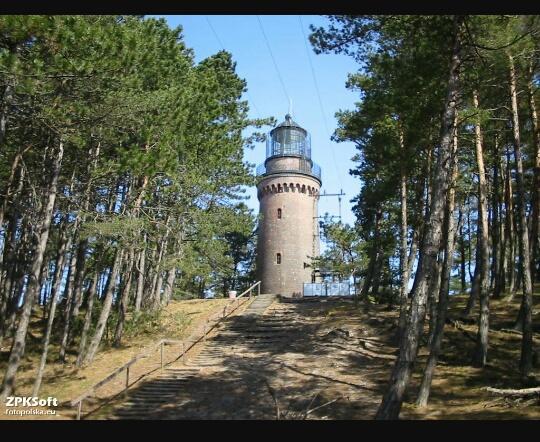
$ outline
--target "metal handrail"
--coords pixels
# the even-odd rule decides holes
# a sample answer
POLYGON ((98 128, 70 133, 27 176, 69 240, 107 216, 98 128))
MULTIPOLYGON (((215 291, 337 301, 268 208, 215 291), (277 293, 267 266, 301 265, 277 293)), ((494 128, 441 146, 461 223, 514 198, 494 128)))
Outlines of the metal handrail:
MULTIPOLYGON (((142 352, 137 355, 125 364, 115 370, 106 377, 91 387, 75 399, 70 402, 70 406, 81 405, 83 400, 87 398, 99 388, 116 377, 120 373, 125 370, 127 371, 129 367, 139 360, 147 357, 159 347, 160 349, 164 345, 182 343, 183 341, 163 339, 150 346, 142 352)), ((126 387, 129 383, 129 373, 127 372, 126 387)))
MULTIPOLYGON (((186 348, 185 342, 190 340, 191 336, 184 340, 180 340, 162 339, 149 347, 122 366, 116 369, 106 377, 91 387, 75 399, 69 402, 69 405, 73 407, 77 406, 77 420, 81 419, 83 401, 89 397, 100 387, 104 385, 113 379, 125 370, 126 372, 126 381, 124 391, 130 386, 129 381, 129 368, 136 362, 141 359, 148 357, 159 348, 160 352, 161 370, 164 366, 163 359, 163 345, 183 344, 182 351, 174 361, 185 355, 185 353, 202 340, 206 340, 206 335, 212 331, 220 320, 230 315, 242 305, 239 299, 248 293, 251 299, 253 290, 258 286, 258 295, 260 295, 260 287, 261 281, 258 281, 224 307, 223 313, 219 312, 206 320, 204 326, 202 335, 196 339, 186 348), (227 312, 227 306, 237 304, 233 309, 227 312), (214 320, 217 320, 209 329, 208 324, 214 320)), ((141 378, 148 375, 150 372, 141 376, 141 378)), ((118 396, 114 395, 109 401, 118 396)))
POLYGON ((256 287, 258 288, 258 295, 260 295, 260 291, 261 281, 258 281, 250 287, 237 297, 238 298, 242 297, 243 296, 249 292, 249 298, 250 296, 251 298, 253 289, 256 287))
POLYGON ((267 175, 283 173, 299 173, 316 177, 317 179, 321 180, 321 167, 316 163, 312 161, 312 165, 300 164, 296 167, 292 167, 288 169, 270 169, 270 172, 264 162, 256 167, 256 177, 267 175))

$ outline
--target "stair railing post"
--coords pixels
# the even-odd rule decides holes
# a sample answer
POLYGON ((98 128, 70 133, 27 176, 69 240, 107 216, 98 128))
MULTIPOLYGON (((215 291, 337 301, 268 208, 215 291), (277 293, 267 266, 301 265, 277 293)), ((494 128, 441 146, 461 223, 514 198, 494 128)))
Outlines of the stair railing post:
POLYGON ((163 340, 160 344, 160 361, 161 371, 163 371, 163 350, 164 345, 163 340))
POLYGON ((185 343, 186 342, 182 341, 182 362, 185 366, 185 343))
POLYGON ((82 408, 82 404, 83 400, 80 400, 78 404, 77 410, 77 414, 76 419, 79 420, 81 419, 82 408))
POLYGON ((129 386, 129 375, 130 369, 129 365, 126 369, 126 379, 125 388, 126 390, 129 386))
POLYGON ((260 296, 261 292, 261 282, 259 281, 257 286, 258 288, 258 296, 260 296))

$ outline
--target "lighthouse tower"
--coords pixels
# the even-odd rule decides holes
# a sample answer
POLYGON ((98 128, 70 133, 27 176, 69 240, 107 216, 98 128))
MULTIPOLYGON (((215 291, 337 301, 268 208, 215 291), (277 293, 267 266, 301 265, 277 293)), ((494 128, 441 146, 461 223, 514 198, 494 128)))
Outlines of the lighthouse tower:
POLYGON ((319 255, 319 235, 317 209, 321 183, 321 174, 320 167, 312 161, 310 139, 308 132, 291 119, 288 113, 283 122, 270 131, 267 141, 265 162, 257 168, 258 183, 257 187, 260 206, 257 252, 257 272, 262 284, 262 293, 272 293, 290 297, 302 296, 304 282, 312 282, 312 274, 311 257, 319 255))

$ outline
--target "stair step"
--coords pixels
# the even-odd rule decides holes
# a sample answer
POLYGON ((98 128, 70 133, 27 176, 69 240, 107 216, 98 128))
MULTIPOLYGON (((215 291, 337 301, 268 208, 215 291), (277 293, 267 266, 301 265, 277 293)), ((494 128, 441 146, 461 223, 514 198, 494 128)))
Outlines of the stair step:
POLYGON ((197 373, 197 370, 181 368, 179 367, 167 367, 169 368, 165 368, 164 371, 171 372, 194 373, 197 373))
POLYGON ((150 385, 140 387, 141 389, 156 388, 166 388, 183 387, 190 380, 181 381, 183 380, 175 380, 175 382, 154 382, 150 385))
POLYGON ((178 396, 178 392, 169 392, 164 394, 160 394, 158 395, 154 392, 138 392, 129 396, 131 397, 129 398, 134 399, 149 400, 162 398, 168 398, 172 399, 178 396))
POLYGON ((187 377, 183 376, 182 377, 178 376, 174 376, 168 375, 168 377, 167 378, 163 377, 159 377, 156 379, 172 379, 178 381, 188 382, 192 380, 193 379, 197 378, 197 376, 191 376, 187 377))
POLYGON ((141 410, 120 410, 116 412, 115 411, 115 415, 120 418, 135 419, 139 420, 140 419, 153 419, 152 414, 146 412, 146 413, 141 410))
POLYGON ((181 388, 183 389, 166 390, 168 391, 155 390, 137 391, 132 393, 129 397, 135 397, 133 398, 139 397, 143 398, 157 397, 161 397, 161 395, 169 397, 174 397, 180 392, 185 390, 185 388, 181 388))
MULTIPOLYGON (((287 338, 291 335, 289 334, 280 334, 274 333, 270 334, 266 333, 268 334, 261 334, 257 336, 258 335, 252 334, 242 336, 242 340, 265 340, 270 338, 274 338, 278 337, 283 338, 287 338)), ((228 340, 237 341, 237 339, 231 339, 234 337, 219 335, 221 336, 217 336, 213 339, 217 342, 221 342, 228 339, 228 340)))
POLYGON ((156 384, 140 387, 136 392, 149 393, 153 393, 156 391, 160 391, 173 392, 181 390, 185 388, 191 381, 185 381, 181 383, 165 385, 161 384, 156 384))
POLYGON ((136 398, 123 403, 122 405, 131 407, 138 406, 144 406, 148 408, 155 407, 157 405, 161 405, 174 403, 174 397, 170 397, 162 399, 158 398, 136 398))
POLYGON ((174 391, 174 389, 183 388, 185 387, 186 383, 188 383, 188 381, 185 382, 173 384, 154 384, 150 386, 151 385, 148 386, 140 387, 139 391, 146 391, 144 392, 160 390, 169 391, 174 391))
POLYGON ((163 373, 159 375, 159 378, 180 379, 191 379, 198 376, 200 374, 197 369, 197 372, 192 373, 172 372, 163 373))
POLYGON ((287 330, 283 328, 268 329, 258 328, 254 329, 244 332, 246 333, 240 334, 232 332, 223 332, 216 336, 217 337, 227 336, 228 337, 243 338, 246 336, 255 336, 253 335, 265 336, 273 334, 277 334, 287 332, 294 330, 294 329, 287 330))
POLYGON ((180 402, 178 396, 167 396, 162 399, 161 400, 161 396, 157 397, 143 397, 138 397, 128 398, 127 401, 122 404, 122 406, 127 405, 131 406, 136 405, 149 406, 153 404, 175 404, 176 402, 180 402))
POLYGON ((152 381, 144 385, 172 385, 179 384, 186 381, 188 379, 180 378, 162 377, 157 377, 152 379, 152 381))
POLYGON ((172 397, 176 397, 177 394, 182 391, 185 391, 185 388, 178 388, 176 389, 160 389, 141 391, 139 392, 141 397, 145 396, 148 397, 164 397, 168 396, 172 397))

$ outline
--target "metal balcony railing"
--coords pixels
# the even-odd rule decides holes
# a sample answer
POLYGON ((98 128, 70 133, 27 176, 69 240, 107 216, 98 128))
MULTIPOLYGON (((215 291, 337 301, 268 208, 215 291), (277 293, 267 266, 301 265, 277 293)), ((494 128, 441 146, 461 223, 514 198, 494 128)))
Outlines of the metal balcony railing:
POLYGON ((268 171, 264 163, 259 165, 256 169, 256 176, 260 176, 281 173, 300 173, 309 175, 321 180, 321 169, 319 165, 312 161, 312 167, 308 161, 305 162, 300 162, 297 167, 294 167, 286 170, 282 169, 276 169, 268 171))

